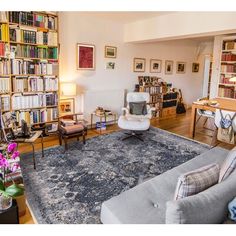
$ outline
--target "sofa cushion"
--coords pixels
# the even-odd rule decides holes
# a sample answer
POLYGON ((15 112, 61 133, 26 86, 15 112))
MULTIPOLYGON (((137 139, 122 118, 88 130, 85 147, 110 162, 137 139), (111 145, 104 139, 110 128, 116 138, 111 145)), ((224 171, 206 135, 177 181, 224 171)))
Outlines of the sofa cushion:
POLYGON ((211 164, 200 168, 186 173, 181 175, 178 179, 178 182, 176 188, 174 200, 176 200, 196 194, 210 187, 218 182, 220 169, 218 164, 211 164))
POLYGON ((223 223, 227 217, 228 211, 227 207, 229 202, 236 196, 236 171, 234 171, 226 180, 211 187, 204 191, 192 196, 187 197, 182 199, 170 201, 167 202, 166 219, 166 223, 173 224, 204 224, 223 223))
POLYGON ((84 126, 81 124, 76 124, 74 125, 67 126, 63 127, 65 126, 60 126, 60 129, 63 134, 74 134, 80 132, 82 132, 84 130, 84 126))
POLYGON ((174 198, 174 195, 178 177, 182 174, 208 164, 215 163, 221 164, 224 160, 224 156, 227 155, 228 151, 219 147, 216 147, 196 157, 189 161, 147 181, 140 184, 135 187, 109 199, 102 204, 101 213, 101 219, 102 223, 111 224, 117 223, 130 224, 138 223, 161 224, 165 223, 166 203, 174 198))
POLYGON ((226 179, 233 171, 234 169, 235 171, 236 165, 236 147, 232 149, 228 154, 223 164, 222 165, 220 172, 219 181, 220 182, 226 179))

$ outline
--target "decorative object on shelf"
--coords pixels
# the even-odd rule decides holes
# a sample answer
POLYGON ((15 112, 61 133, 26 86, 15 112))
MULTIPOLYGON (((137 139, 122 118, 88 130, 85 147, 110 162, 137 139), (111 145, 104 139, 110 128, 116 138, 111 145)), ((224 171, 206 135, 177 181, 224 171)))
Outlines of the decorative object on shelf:
POLYGON ((78 43, 77 46, 77 56, 76 54, 77 62, 77 69, 80 70, 95 70, 95 45, 86 44, 82 44, 78 43))
POLYGON ((236 76, 232 77, 228 80, 231 82, 236 82, 236 77, 234 77, 236 76))
POLYGON ((184 62, 176 62, 176 73, 182 73, 182 74, 186 72, 186 63, 184 62))
POLYGON ((117 47, 111 46, 105 46, 105 57, 108 58, 116 58, 117 56, 117 47))
POLYGON ((107 62, 106 65, 106 69, 113 70, 115 69, 115 62, 107 62))
POLYGON ((133 71, 136 72, 145 72, 145 65, 146 59, 144 58, 134 58, 133 61, 133 71))
POLYGON ((173 74, 173 61, 167 60, 165 62, 165 74, 173 74))
POLYGON ((61 92, 63 96, 76 96, 76 83, 72 82, 62 82, 61 85, 61 92))
POLYGON ((150 73, 161 73, 161 71, 162 61, 157 59, 151 59, 150 62, 150 73))
POLYGON ((198 63, 192 63, 192 72, 195 73, 199 72, 199 68, 200 64, 198 63))
POLYGON ((74 98, 69 98, 67 99, 60 99, 59 108, 59 112, 60 116, 65 115, 73 114, 75 110, 74 98))

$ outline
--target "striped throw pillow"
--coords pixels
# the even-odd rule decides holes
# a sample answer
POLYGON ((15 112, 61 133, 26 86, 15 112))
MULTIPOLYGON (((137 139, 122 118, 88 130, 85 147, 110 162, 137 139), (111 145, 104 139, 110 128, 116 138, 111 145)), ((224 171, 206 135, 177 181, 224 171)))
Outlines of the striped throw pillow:
POLYGON ((198 193, 203 191, 212 186, 218 183, 220 169, 218 164, 214 163, 200 168, 182 175, 178 178, 178 182, 176 188, 174 199, 176 200, 190 196, 198 193))
POLYGON ((228 154, 225 160, 222 165, 220 172, 219 181, 219 183, 226 179, 236 168, 236 147, 232 149, 228 154))

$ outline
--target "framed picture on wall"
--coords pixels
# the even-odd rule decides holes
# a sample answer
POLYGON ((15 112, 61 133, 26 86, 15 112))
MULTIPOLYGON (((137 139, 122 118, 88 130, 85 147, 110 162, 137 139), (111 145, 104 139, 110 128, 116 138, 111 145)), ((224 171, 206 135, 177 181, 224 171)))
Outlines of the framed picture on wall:
POLYGON ((192 72, 195 73, 199 72, 199 68, 200 64, 198 63, 192 63, 192 72))
POLYGON ((150 62, 150 73, 161 73, 161 69, 162 61, 157 59, 151 59, 150 62))
POLYGON ((60 99, 59 106, 59 112, 60 116, 72 114, 75 112, 75 103, 74 98, 69 98, 67 99, 60 99))
POLYGON ((111 46, 105 46, 105 57, 108 58, 116 58, 117 56, 117 47, 111 46))
POLYGON ((133 63, 133 71, 136 72, 145 72, 145 64, 146 60, 143 58, 134 58, 133 63))
POLYGON ((165 74, 173 74, 173 61, 167 60, 165 62, 165 74))
POLYGON ((80 70, 95 70, 95 46, 93 45, 86 44, 82 44, 78 43, 77 46, 77 56, 76 54, 77 62, 77 69, 80 70))
POLYGON ((186 63, 184 62, 176 62, 176 73, 185 73, 186 71, 186 63))
POLYGON ((106 65, 106 69, 110 70, 114 70, 115 68, 115 62, 107 62, 106 65))

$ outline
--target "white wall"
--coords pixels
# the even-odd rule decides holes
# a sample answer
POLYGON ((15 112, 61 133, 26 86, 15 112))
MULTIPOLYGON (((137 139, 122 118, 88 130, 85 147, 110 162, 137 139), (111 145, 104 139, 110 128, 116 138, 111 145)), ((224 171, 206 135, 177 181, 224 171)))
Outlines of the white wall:
MULTIPOLYGON (((79 89, 79 94, 77 97, 77 111, 83 110, 84 106, 84 112, 88 113, 95 108, 95 101, 102 106, 108 106, 112 109, 118 110, 123 104, 123 97, 122 92, 124 89, 133 90, 135 85, 138 81, 137 77, 140 75, 148 75, 159 76, 167 82, 172 82, 174 87, 181 88, 183 92, 185 103, 190 104, 200 96, 202 91, 203 69, 201 55, 198 59, 201 63, 199 73, 192 74, 192 62, 196 62, 196 51, 199 45, 199 41, 193 41, 187 40, 177 41, 161 42, 149 44, 131 44, 123 42, 123 37, 124 29, 122 24, 117 23, 95 17, 90 14, 75 12, 60 12, 60 77, 61 81, 76 81, 79 89), (94 44, 96 47, 96 71, 86 71, 76 70, 76 43, 83 43, 94 44), (139 57, 146 58, 146 73, 135 73, 132 68, 134 57, 139 57), (149 73, 149 64, 151 58, 162 60, 162 73, 149 73), (112 59, 104 58, 104 45, 116 46, 118 48, 117 59, 112 59), (164 60, 174 60, 174 71, 173 75, 164 75, 164 60), (182 61, 187 62, 187 69, 185 74, 176 74, 176 61, 182 61), (112 60, 116 63, 115 70, 105 70, 105 63, 112 60), (103 95, 98 95, 102 92, 107 95, 107 105, 103 95), (94 100, 91 102, 88 101, 88 97, 94 100), (111 107, 113 103, 115 107, 111 107)), ((212 49, 212 45, 210 44, 203 48, 208 54, 212 49)))

